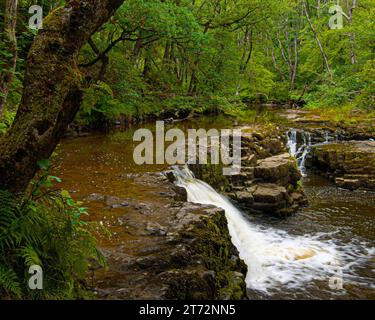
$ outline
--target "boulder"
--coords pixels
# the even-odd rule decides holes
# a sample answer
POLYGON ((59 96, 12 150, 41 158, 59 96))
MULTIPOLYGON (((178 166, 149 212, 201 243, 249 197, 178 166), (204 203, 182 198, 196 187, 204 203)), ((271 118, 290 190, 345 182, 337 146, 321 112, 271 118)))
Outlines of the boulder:
POLYGON ((243 130, 242 139, 242 148, 241 171, 238 175, 228 176, 222 175, 222 166, 204 165, 194 165, 190 166, 191 170, 195 173, 196 177, 208 183, 221 193, 236 201, 249 212, 274 214, 279 215, 289 214, 296 211, 300 206, 305 205, 307 201, 299 182, 302 176, 297 166, 296 160, 286 152, 282 139, 274 129, 267 127, 262 128, 262 133, 259 133, 260 126, 254 128, 248 127, 243 130))
POLYGON ((272 182, 279 182, 286 187, 289 184, 297 185, 295 184, 300 180, 302 176, 298 169, 294 158, 292 158, 288 153, 284 153, 279 155, 271 157, 258 161, 258 164, 255 168, 254 174, 255 178, 259 179, 263 181, 272 182))
POLYGON ((354 190, 358 189, 375 190, 375 141, 351 141, 340 143, 324 145, 318 145, 313 147, 307 162, 307 166, 319 173, 332 179, 338 187, 354 190))

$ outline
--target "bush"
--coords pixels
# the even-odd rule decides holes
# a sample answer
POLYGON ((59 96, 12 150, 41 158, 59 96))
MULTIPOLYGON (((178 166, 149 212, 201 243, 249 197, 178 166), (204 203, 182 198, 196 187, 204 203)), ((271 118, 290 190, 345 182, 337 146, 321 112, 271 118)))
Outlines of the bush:
POLYGON ((90 297, 86 290, 85 278, 92 261, 105 265, 104 258, 96 247, 96 241, 93 235, 97 230, 94 224, 83 221, 82 216, 88 215, 86 209, 81 207, 72 199, 67 191, 58 192, 47 189, 43 192, 42 190, 49 187, 53 181, 59 181, 58 178, 43 174, 40 180, 33 183, 33 188, 29 198, 17 199, 7 191, 0 191, 0 298, 13 299, 80 299, 90 297), (43 290, 29 290, 28 282, 31 275, 28 272, 31 265, 37 265, 43 268, 43 290))

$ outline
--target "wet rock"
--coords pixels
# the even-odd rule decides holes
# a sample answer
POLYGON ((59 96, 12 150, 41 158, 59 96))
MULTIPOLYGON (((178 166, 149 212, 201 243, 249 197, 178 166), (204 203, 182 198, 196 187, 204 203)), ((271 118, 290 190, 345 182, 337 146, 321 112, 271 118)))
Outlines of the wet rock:
POLYGON ((307 200, 305 196, 304 195, 304 194, 297 192, 293 192, 290 196, 291 201, 294 203, 300 203, 307 204, 307 200))
POLYGON ((244 289, 247 290, 244 288, 245 278, 243 274, 238 272, 231 272, 228 276, 227 280, 228 282, 227 288, 221 289, 220 292, 219 299, 222 300, 242 300, 241 293, 244 289))
POLYGON ((279 186, 275 184, 260 184, 256 187, 256 191, 253 194, 254 200, 255 202, 264 203, 273 203, 271 204, 282 202, 280 201, 286 200, 287 195, 287 191, 285 187, 279 186))
POLYGON ((338 187, 354 190, 359 189, 375 190, 375 142, 371 141, 351 141, 334 144, 313 146, 307 165, 315 171, 332 179, 338 187))
POLYGON ((140 268, 145 269, 154 267, 157 262, 153 256, 145 256, 147 257, 138 258, 136 261, 136 265, 140 268))
POLYGON ((243 261, 239 259, 238 252, 232 243, 227 226, 227 222, 224 210, 213 206, 203 206, 186 202, 176 216, 175 229, 178 230, 174 240, 180 243, 170 256, 169 265, 175 269, 159 274, 165 284, 164 293, 167 299, 217 299, 222 297, 222 290, 226 292, 228 299, 244 299, 246 295, 245 275, 247 268, 243 261), (232 285, 232 281, 227 280, 233 278, 233 274, 237 274, 238 285, 232 285))
POLYGON ((167 233, 166 228, 155 222, 149 222, 145 230, 147 231, 149 235, 158 236, 165 236, 167 233))
POLYGON ((279 136, 279 132, 273 128, 264 127, 261 135, 256 131, 252 133, 252 128, 248 127, 243 131, 242 140, 242 147, 241 170, 240 174, 233 176, 223 176, 221 166, 205 165, 196 165, 190 166, 191 170, 195 173, 196 177, 208 183, 220 192, 225 194, 230 198, 236 201, 248 211, 259 213, 268 213, 276 215, 283 215, 293 213, 301 206, 306 204, 307 200, 299 182, 302 176, 297 166, 296 160, 286 152, 283 139, 279 136))
POLYGON ((176 180, 176 178, 173 172, 174 171, 168 171, 164 173, 167 178, 169 182, 174 183, 176 180))
MULTIPOLYGON (((112 209, 116 209, 125 208, 131 206, 136 206, 126 199, 121 198, 112 196, 104 196, 104 197, 102 200, 108 207, 112 209)), ((145 206, 142 206, 142 210, 143 208, 145 206)))
POLYGON ((106 205, 110 207, 117 206, 115 205, 120 205, 121 201, 122 202, 124 201, 118 197, 110 196, 105 196, 104 200, 106 205))
POLYGON ((253 194, 249 191, 245 191, 240 191, 235 193, 235 198, 239 203, 246 204, 251 204, 254 202, 254 198, 253 194))
POLYGON ((272 155, 276 155, 281 153, 285 151, 285 147, 281 139, 275 138, 268 138, 266 139, 259 144, 265 149, 272 155))
POLYGON ((188 198, 188 195, 186 189, 181 187, 175 186, 173 188, 174 194, 173 198, 178 201, 180 201, 187 202, 188 198))
MULTIPOLYGON (((147 236, 152 235, 157 236, 151 246, 146 246, 141 249, 137 249, 137 256, 129 259, 129 255, 125 255, 126 260, 118 259, 124 255, 120 248, 111 253, 110 248, 108 257, 114 278, 111 283, 105 282, 99 286, 104 288, 105 294, 100 297, 107 299, 192 299, 196 300, 209 299, 246 299, 245 275, 247 271, 247 267, 239 257, 238 252, 231 241, 224 210, 216 207, 180 202, 179 207, 164 213, 168 218, 168 224, 149 221, 145 229, 147 236), (113 287, 108 289, 109 284, 113 287)), ((138 248, 142 243, 137 241, 134 245, 138 248)), ((104 289, 100 288, 95 288, 98 293, 104 289)))
POLYGON ((256 212, 263 213, 270 213, 276 215, 282 215, 287 214, 292 212, 300 206, 296 206, 301 200, 305 198, 303 194, 299 194, 301 198, 292 199, 294 198, 290 197, 285 187, 274 184, 257 184, 253 189, 252 196, 253 194, 254 200, 252 203, 246 203, 245 207, 256 212))
POLYGON ((295 184, 302 177, 297 167, 295 160, 287 153, 284 153, 279 155, 260 160, 255 168, 255 173, 254 171, 255 178, 260 179, 263 181, 272 182, 281 182, 282 185, 295 184))
POLYGON ((90 195, 83 200, 91 202, 98 201, 104 201, 105 197, 105 196, 100 194, 94 193, 90 195))

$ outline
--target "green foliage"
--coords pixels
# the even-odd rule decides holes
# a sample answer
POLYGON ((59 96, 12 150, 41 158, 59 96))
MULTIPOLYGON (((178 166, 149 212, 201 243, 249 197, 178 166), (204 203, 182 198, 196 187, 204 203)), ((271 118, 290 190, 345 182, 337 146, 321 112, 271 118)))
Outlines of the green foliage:
POLYGON ((8 294, 16 297, 17 298, 21 298, 22 294, 20 285, 17 274, 13 271, 13 269, 1 264, 0 267, 0 287, 8 294))
MULTIPOLYGON (((96 247, 96 241, 93 235, 97 230, 97 226, 84 220, 83 217, 88 215, 87 210, 74 201, 67 191, 56 192, 49 189, 51 181, 60 181, 55 177, 50 177, 44 172, 40 181, 34 181, 30 198, 17 199, 7 191, 0 190, 0 297, 30 299, 63 299, 84 298, 89 296, 85 290, 84 281, 92 261, 96 261, 101 264, 105 265, 105 259, 96 247), (43 290, 31 291, 28 286, 28 268, 34 265, 42 266, 43 272, 43 290)), ((49 166, 47 162, 40 162, 41 167, 49 166)))
POLYGON ((0 137, 6 132, 13 122, 14 116, 15 118, 15 113, 5 110, 3 115, 0 119, 0 137))
MULTIPOLYGON (((248 104, 272 101, 283 103, 302 98, 310 108, 329 108, 347 105, 365 110, 374 109, 374 76, 375 0, 362 0, 353 10, 353 19, 349 22, 349 6, 354 4, 353 0, 339 2, 345 13, 343 30, 330 30, 328 22, 332 15, 328 12, 329 1, 280 0, 196 1, 126 0, 114 17, 92 36, 94 47, 88 44, 81 50, 80 61, 83 65, 98 57, 98 52, 104 53, 109 62, 105 67, 101 58, 89 68, 94 81, 92 86, 87 89, 82 107, 76 119, 78 123, 95 127, 120 120, 130 122, 165 116, 183 117, 190 111, 202 112, 222 110, 223 103, 227 108, 243 107, 235 101, 236 96, 248 104), (319 38, 333 76, 331 80, 316 38, 319 38), (307 10, 316 35, 308 22, 303 3, 307 4, 307 10), (296 75, 292 80, 293 69, 296 62, 296 75), (234 102, 233 106, 229 107, 227 102, 234 102), (355 56, 355 63, 351 58, 353 52, 355 56), (297 51, 293 50, 297 40, 297 51)), ((20 3, 17 31, 18 39, 18 53, 17 68, 11 91, 7 99, 8 110, 15 110, 20 101, 22 90, 22 77, 29 48, 35 35, 26 26, 28 14, 26 8, 35 2, 26 0, 20 3)), ((46 13, 67 1, 40 1, 46 13)), ((3 119, 0 125, 0 135, 10 125, 3 119)), ((7 55, 4 45, 0 42, 0 55, 7 55)))

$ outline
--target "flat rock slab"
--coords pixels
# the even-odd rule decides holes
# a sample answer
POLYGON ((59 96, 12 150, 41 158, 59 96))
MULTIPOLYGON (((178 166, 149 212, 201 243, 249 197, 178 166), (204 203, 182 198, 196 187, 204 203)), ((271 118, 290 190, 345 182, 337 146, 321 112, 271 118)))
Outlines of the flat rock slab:
MULTIPOLYGON (((242 299, 246 297, 245 275, 248 269, 239 257, 230 237, 224 210, 213 206, 207 206, 185 202, 186 193, 177 188, 164 175, 144 173, 132 178, 134 190, 139 191, 131 197, 125 198, 94 193, 83 198, 92 205, 101 206, 107 215, 102 222, 113 231, 114 237, 108 242, 101 242, 101 248, 108 261, 108 271, 98 268, 94 273, 92 281, 94 290, 100 299, 150 299, 154 300, 171 299, 197 300, 202 299, 242 299), (152 199, 143 199, 144 193, 153 194, 152 199)), ((127 182, 128 176, 122 178, 127 182)))
POLYGON ((284 153, 279 155, 260 160, 255 168, 255 173, 254 171, 255 178, 260 179, 264 181, 271 182, 275 182, 280 181, 284 185, 297 181, 302 177, 298 169, 294 158, 292 158, 288 153, 284 153))
POLYGON ((307 165, 318 172, 329 177, 340 187, 350 189, 364 189, 375 190, 375 141, 350 141, 341 143, 314 146, 312 149, 311 155, 308 160, 307 165))
POLYGON ((274 184, 261 184, 256 187, 255 193, 254 191, 253 195, 254 199, 255 202, 268 203, 277 203, 281 201, 286 200, 287 196, 287 191, 285 187, 274 184))

